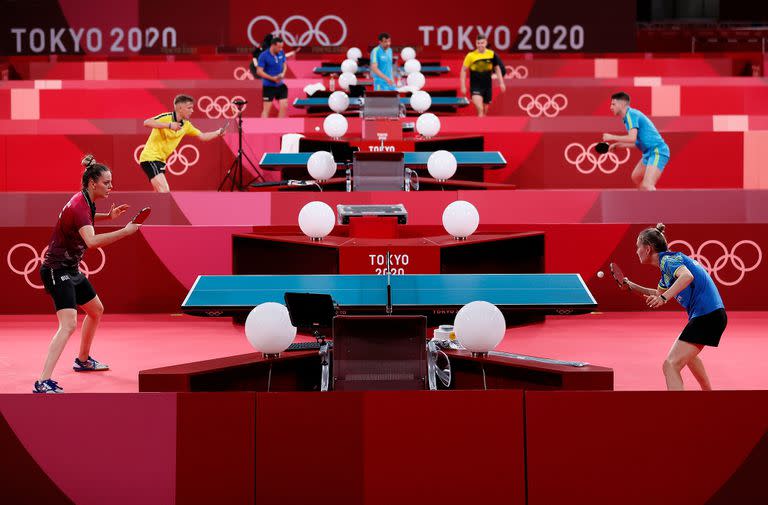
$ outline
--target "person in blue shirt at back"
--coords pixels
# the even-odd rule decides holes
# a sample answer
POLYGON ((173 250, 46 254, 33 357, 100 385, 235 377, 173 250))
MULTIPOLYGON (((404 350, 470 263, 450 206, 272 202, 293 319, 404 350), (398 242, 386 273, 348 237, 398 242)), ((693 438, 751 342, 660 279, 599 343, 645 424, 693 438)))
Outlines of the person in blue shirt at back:
POLYGON ((656 184, 669 160, 670 154, 669 148, 650 119, 643 113, 629 106, 630 98, 626 92, 618 92, 611 96, 610 110, 615 115, 621 117, 628 133, 624 135, 603 134, 603 142, 614 142, 608 146, 610 150, 622 147, 637 147, 642 153, 642 157, 633 170, 631 177, 633 182, 639 189, 652 191, 656 189, 656 184))
POLYGON ((262 118, 268 118, 272 102, 277 99, 279 108, 278 117, 284 117, 287 115, 288 101, 288 91, 286 86, 283 81, 284 76, 287 69, 286 62, 286 56, 283 50, 284 43, 280 37, 272 37, 269 49, 265 50, 258 55, 256 71, 258 76, 262 78, 263 90, 262 88, 263 103, 262 118))
POLYGON ((669 251, 664 233, 665 226, 660 223, 654 227, 643 230, 639 235, 637 241, 637 256, 642 264, 657 265, 661 271, 661 278, 656 289, 647 288, 634 283, 627 278, 623 278, 623 283, 630 289, 645 295, 647 305, 652 308, 658 308, 674 298, 687 310, 689 321, 670 350, 662 366, 668 390, 684 390, 681 369, 687 366, 703 390, 712 390, 711 385, 702 361, 698 355, 705 346, 717 347, 727 324, 727 316, 722 299, 713 280, 700 263, 682 253, 669 251))
POLYGON ((396 90, 396 85, 393 76, 393 55, 391 47, 391 36, 387 33, 382 33, 378 35, 379 44, 370 52, 370 63, 371 75, 373 79, 375 91, 391 91, 396 90))

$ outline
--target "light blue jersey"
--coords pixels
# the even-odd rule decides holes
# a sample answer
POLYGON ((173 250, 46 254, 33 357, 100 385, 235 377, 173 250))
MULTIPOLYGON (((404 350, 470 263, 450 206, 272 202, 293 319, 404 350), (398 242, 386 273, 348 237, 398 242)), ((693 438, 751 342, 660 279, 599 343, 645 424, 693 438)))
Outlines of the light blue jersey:
MULTIPOLYGON (((385 50, 379 45, 372 50, 370 55, 371 63, 375 62, 381 72, 389 78, 394 80, 393 73, 393 56, 391 47, 385 50)), ((396 89, 395 86, 391 85, 381 78, 376 73, 371 72, 374 84, 374 90, 379 91, 392 91, 396 89)))
POLYGON ((660 290, 665 290, 672 286, 676 280, 675 273, 679 267, 685 266, 691 272, 694 277, 693 281, 677 295, 676 299, 686 310, 690 319, 708 314, 716 310, 724 307, 721 297, 711 277, 701 264, 682 253, 668 251, 659 253, 659 266, 662 274, 659 284, 660 290))
POLYGON ((662 146, 669 152, 668 147, 653 123, 647 116, 638 110, 634 109, 628 107, 625 115, 623 119, 624 124, 628 132, 635 128, 638 130, 637 137, 635 144, 641 152, 645 153, 655 148, 659 148, 662 152, 662 146))

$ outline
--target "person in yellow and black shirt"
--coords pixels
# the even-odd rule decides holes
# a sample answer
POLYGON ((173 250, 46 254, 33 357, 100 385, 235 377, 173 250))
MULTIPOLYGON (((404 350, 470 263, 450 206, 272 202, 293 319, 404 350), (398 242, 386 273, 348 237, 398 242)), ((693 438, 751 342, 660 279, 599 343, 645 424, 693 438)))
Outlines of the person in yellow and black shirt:
POLYGON ((487 38, 481 35, 476 40, 476 50, 466 54, 460 74, 461 95, 466 97, 466 73, 468 68, 470 75, 470 86, 471 100, 477 110, 478 116, 486 116, 492 99, 492 74, 496 72, 501 92, 505 92, 506 88, 498 58, 493 51, 487 48, 487 38))
POLYGON ((203 141, 208 141, 223 135, 226 127, 204 133, 194 127, 189 120, 194 110, 194 99, 190 96, 181 94, 174 98, 174 112, 167 112, 145 120, 143 125, 153 129, 139 158, 141 167, 149 179, 155 192, 166 193, 170 191, 165 174, 166 161, 176 148, 184 135, 196 136, 203 141))

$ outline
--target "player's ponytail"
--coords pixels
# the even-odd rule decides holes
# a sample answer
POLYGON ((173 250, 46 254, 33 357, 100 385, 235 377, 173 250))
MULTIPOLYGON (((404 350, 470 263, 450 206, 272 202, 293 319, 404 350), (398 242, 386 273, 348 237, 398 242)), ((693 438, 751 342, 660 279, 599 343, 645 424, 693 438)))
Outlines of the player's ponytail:
POLYGON ((81 164, 85 169, 82 176, 82 189, 87 189, 90 181, 98 181, 102 174, 103 173, 109 171, 109 168, 105 165, 96 162, 95 158, 92 154, 88 154, 81 160, 81 164))
POLYGON ((667 240, 664 234, 665 226, 663 223, 659 223, 654 227, 648 228, 639 233, 638 240, 643 244, 650 245, 654 250, 656 252, 664 252, 668 250, 667 240))

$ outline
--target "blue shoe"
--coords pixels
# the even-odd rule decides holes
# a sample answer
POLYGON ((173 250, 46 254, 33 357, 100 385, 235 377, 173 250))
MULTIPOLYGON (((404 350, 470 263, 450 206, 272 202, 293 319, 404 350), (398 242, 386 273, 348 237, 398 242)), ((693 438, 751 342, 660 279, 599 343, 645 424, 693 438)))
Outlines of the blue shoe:
POLYGON ((35 381, 33 393, 42 394, 56 394, 64 392, 63 388, 59 387, 56 381, 48 379, 44 381, 35 381))
POLYGON ((79 358, 75 358, 73 370, 77 372, 102 371, 109 370, 109 366, 105 364, 101 363, 89 356, 86 361, 80 361, 79 358))

